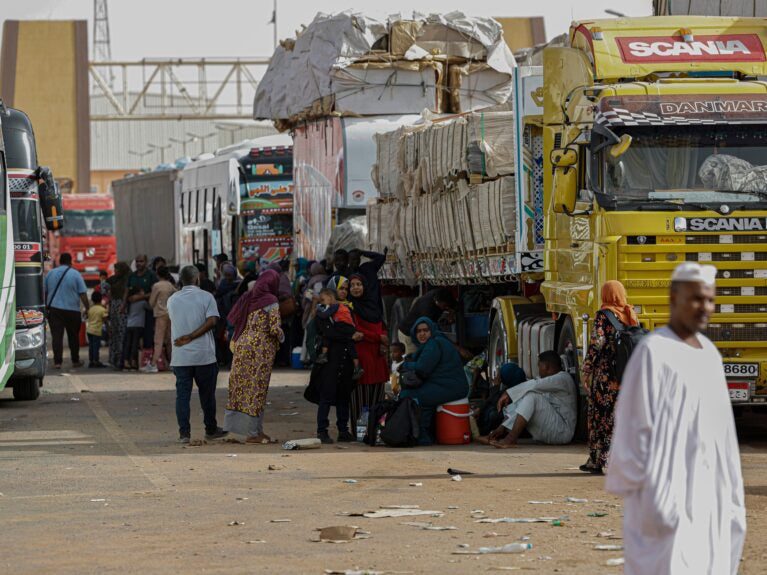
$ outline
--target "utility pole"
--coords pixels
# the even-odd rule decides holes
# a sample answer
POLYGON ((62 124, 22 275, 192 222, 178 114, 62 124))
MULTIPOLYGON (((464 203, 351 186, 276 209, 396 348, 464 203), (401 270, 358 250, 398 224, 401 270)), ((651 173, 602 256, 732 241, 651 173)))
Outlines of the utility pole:
MULTIPOLYGON (((92 45, 94 62, 106 62, 111 61, 111 44, 107 0, 94 0, 93 5, 93 17, 94 21, 93 30, 93 40, 92 45)), ((110 67, 102 74, 111 89, 114 83, 114 77, 110 67)))
POLYGON ((269 23, 273 25, 273 37, 274 47, 276 48, 278 44, 278 39, 277 16, 277 0, 273 0, 273 10, 272 17, 269 23))

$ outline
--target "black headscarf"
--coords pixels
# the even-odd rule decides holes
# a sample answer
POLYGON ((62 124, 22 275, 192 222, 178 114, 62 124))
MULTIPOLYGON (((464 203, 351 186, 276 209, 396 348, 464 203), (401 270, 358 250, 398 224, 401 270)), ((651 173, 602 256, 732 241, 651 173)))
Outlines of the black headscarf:
POLYGON ((350 290, 348 299, 354 303, 353 312, 363 320, 370 323, 378 323, 383 322, 383 318, 380 307, 373 297, 369 295, 367 280, 362 274, 355 273, 350 276, 349 280, 358 279, 363 284, 363 293, 362 297, 358 298, 352 296, 350 290))

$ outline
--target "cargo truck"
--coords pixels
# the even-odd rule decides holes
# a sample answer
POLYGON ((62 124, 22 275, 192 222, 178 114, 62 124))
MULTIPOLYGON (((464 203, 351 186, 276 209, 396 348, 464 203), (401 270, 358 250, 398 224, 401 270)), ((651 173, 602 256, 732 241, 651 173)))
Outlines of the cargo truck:
MULTIPOLYGON (((767 89, 759 79, 767 74, 763 20, 746 18, 650 17, 572 23, 567 47, 545 48, 542 68, 518 68, 514 77, 514 113, 506 128, 515 134, 514 161, 504 178, 513 178, 515 215, 508 217, 509 183, 497 175, 446 170, 441 176, 460 183, 429 190, 438 161, 431 157, 417 169, 421 181, 414 191, 401 190, 378 200, 367 209, 373 247, 394 247, 382 277, 394 282, 454 286, 464 312, 478 290, 493 298, 476 312, 459 314, 455 339, 487 350, 491 372, 512 358, 534 377, 536 353, 550 348, 559 352, 573 376, 578 378, 604 281, 618 279, 625 285, 642 325, 653 330, 669 320, 668 293, 672 269, 684 260, 711 263, 718 268, 716 311, 706 333, 720 350, 733 404, 758 405, 767 402, 767 166, 767 89), (499 223, 492 220, 498 212, 505 214, 499 223)), ((404 313, 395 304, 390 324, 404 313)), ((449 155, 450 141, 440 147, 442 156, 449 155)), ((406 165, 410 147, 398 152, 406 165)), ((486 129, 489 114, 478 122, 486 129)), ((422 136, 432 142, 442 138, 422 136)))
POLYGON ((116 246, 114 216, 114 204, 112 195, 84 193, 79 194, 67 193, 62 195, 64 216, 67 223, 65 229, 48 233, 50 254, 53 261, 57 263, 61 253, 71 253, 73 260, 73 268, 80 272, 87 284, 92 286, 98 283, 100 270, 112 274, 116 260, 116 246))
POLYGON ((13 244, 15 264, 16 298, 15 366, 9 385, 13 390, 14 398, 18 400, 36 400, 46 372, 47 352, 43 267, 45 259, 45 230, 54 231, 63 229, 62 203, 61 195, 49 168, 39 166, 32 124, 24 112, 11 108, 3 108, 2 131, 5 144, 11 200, 11 218, 13 222, 13 244))

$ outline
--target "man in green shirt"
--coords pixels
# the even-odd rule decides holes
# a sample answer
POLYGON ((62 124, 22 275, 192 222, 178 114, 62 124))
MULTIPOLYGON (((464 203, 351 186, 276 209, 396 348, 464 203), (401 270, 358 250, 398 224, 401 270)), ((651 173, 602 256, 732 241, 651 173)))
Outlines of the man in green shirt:
MULTIPOLYGON (((128 288, 137 287, 143 289, 143 294, 132 296, 129 301, 133 302, 143 299, 148 301, 151 293, 151 288, 158 280, 156 274, 147 267, 148 259, 146 254, 140 254, 135 257, 135 265, 136 271, 131 274, 128 280, 128 288)), ((154 346, 154 319, 152 310, 145 310, 146 315, 142 340, 142 347, 146 350, 152 350, 154 346)))

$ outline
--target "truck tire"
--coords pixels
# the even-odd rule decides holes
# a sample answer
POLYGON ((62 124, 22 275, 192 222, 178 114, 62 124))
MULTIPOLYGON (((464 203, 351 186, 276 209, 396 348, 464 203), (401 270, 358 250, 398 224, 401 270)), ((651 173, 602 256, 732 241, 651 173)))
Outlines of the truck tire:
POLYGON ((577 344, 577 340, 574 326, 571 318, 567 316, 562 324, 557 342, 557 352, 563 360, 564 366, 570 373, 575 381, 577 393, 577 418, 575 434, 575 439, 581 441, 587 440, 588 434, 587 407, 587 396, 580 383, 580 366, 578 365, 577 344))
POLYGON ((13 395, 15 400, 20 401, 30 401, 38 399, 40 392, 40 380, 37 378, 25 378, 13 381, 13 395))
POLYGON ((502 314, 495 312, 491 320, 487 347, 488 375, 492 383, 501 366, 508 361, 509 355, 507 347, 507 334, 504 328, 502 314))

